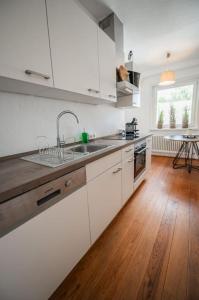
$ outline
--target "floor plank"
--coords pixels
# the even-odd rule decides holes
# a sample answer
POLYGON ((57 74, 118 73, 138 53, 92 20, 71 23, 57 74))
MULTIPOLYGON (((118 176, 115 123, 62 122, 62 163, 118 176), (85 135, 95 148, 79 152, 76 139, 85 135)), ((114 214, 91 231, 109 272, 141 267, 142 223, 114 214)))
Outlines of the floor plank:
MULTIPOLYGON (((110 299, 112 295, 114 299, 123 297, 128 299, 129 295, 135 295, 137 290, 139 286, 140 281, 143 276, 144 269, 147 264, 159 226, 164 209, 164 203, 157 203, 153 202, 153 207, 142 213, 144 221, 143 226, 139 229, 139 233, 134 237, 135 227, 132 227, 133 231, 131 229, 128 233, 125 239, 119 248, 117 252, 115 257, 112 257, 112 260, 97 287, 94 292, 98 291, 97 292, 97 299, 110 299), (154 205, 157 214, 155 217, 153 213, 154 205), (114 278, 114 280, 110 282, 110 278, 114 278), (148 214, 147 220, 145 219, 148 214)), ((94 293, 88 298, 93 300, 94 293)), ((141 218, 141 215, 137 217, 141 218)))
POLYGON ((195 171, 189 174, 184 170, 172 170, 172 159, 165 157, 154 157, 152 161, 152 168, 145 183, 137 191, 107 229, 55 292, 52 296, 52 300, 62 299, 87 300, 117 300, 164 299, 179 300, 188 299, 199 300, 199 294, 199 187, 199 172, 195 171))
POLYGON ((163 295, 162 299, 167 300, 183 300, 187 299, 188 273, 188 261, 189 239, 189 212, 190 202, 189 198, 190 190, 190 181, 186 180, 187 176, 185 172, 180 170, 178 178, 179 178, 178 183, 176 186, 175 192, 173 192, 173 197, 175 195, 178 206, 177 212, 176 223, 173 240, 171 248, 170 257, 168 265, 166 278, 164 286, 163 295))
POLYGON ((189 251, 189 270, 188 268, 189 274, 188 296, 188 299, 194 300, 198 300, 199 298, 199 181, 198 177, 193 177, 191 182, 190 185, 190 199, 191 203, 190 208, 190 214, 189 218, 190 226, 190 230, 189 251))
POLYGON ((138 292, 137 299, 160 299, 161 295, 162 287, 164 283, 165 271, 167 267, 170 249, 173 236, 173 232, 175 224, 176 214, 176 204, 168 200, 167 206, 164 213, 157 235, 156 239, 154 243, 147 269, 141 285, 138 292))

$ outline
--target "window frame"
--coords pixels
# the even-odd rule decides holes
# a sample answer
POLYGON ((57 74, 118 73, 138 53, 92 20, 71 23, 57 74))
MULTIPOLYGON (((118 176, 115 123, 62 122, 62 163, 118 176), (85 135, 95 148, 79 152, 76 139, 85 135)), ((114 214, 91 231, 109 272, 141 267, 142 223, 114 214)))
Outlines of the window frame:
POLYGON ((199 101, 199 90, 198 88, 199 84, 199 80, 197 79, 186 79, 188 80, 183 80, 179 81, 172 85, 166 86, 158 86, 160 85, 153 86, 153 95, 152 114, 152 120, 151 125, 152 130, 167 130, 165 131, 172 130, 170 131, 179 130, 186 130, 185 128, 179 127, 174 128, 164 127, 162 129, 158 129, 157 126, 157 119, 156 121, 157 113, 157 92, 160 90, 164 90, 169 89, 175 87, 179 87, 193 84, 193 96, 192 103, 191 118, 189 128, 198 129, 199 126, 198 121, 198 111, 199 105, 197 99, 197 97, 199 101))

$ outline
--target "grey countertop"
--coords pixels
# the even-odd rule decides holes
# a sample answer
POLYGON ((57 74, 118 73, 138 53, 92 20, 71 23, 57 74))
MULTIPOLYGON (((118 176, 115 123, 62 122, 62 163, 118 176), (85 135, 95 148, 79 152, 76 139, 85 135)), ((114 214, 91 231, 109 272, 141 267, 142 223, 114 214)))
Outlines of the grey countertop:
POLYGON ((48 167, 26 161, 19 158, 11 158, 0 162, 0 203, 11 199, 21 194, 31 190, 50 181, 60 177, 68 173, 78 169, 84 166, 89 163, 114 152, 139 141, 151 135, 152 134, 145 134, 134 140, 114 140, 106 138, 102 138, 95 141, 95 143, 108 144, 115 146, 92 154, 75 161, 66 164, 59 167, 53 168, 48 167))

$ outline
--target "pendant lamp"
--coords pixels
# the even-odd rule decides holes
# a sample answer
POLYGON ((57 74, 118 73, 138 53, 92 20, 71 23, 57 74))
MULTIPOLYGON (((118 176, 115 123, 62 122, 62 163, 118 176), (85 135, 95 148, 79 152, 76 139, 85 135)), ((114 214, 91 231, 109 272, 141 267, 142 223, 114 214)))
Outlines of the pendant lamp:
MULTIPOLYGON (((176 79, 176 77, 175 72, 174 72, 170 70, 165 70, 162 74, 161 72, 159 85, 164 86, 171 85, 175 83, 176 79)), ((166 57, 167 59, 167 63, 171 55, 170 53, 167 53, 166 57)))

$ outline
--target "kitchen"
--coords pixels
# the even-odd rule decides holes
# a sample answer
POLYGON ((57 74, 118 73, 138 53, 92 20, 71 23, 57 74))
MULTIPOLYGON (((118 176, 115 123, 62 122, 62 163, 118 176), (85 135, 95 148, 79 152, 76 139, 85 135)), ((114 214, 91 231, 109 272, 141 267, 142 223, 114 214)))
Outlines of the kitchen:
POLYGON ((198 237, 199 219, 199 98, 198 13, 199 3, 195 0, 154 1, 150 4, 145 1, 57 0, 16 1, 4 0, 0 2, 0 138, 0 269, 0 300, 87 299, 199 299, 199 241, 198 237), (168 22, 163 18, 164 12, 168 17, 168 22))

